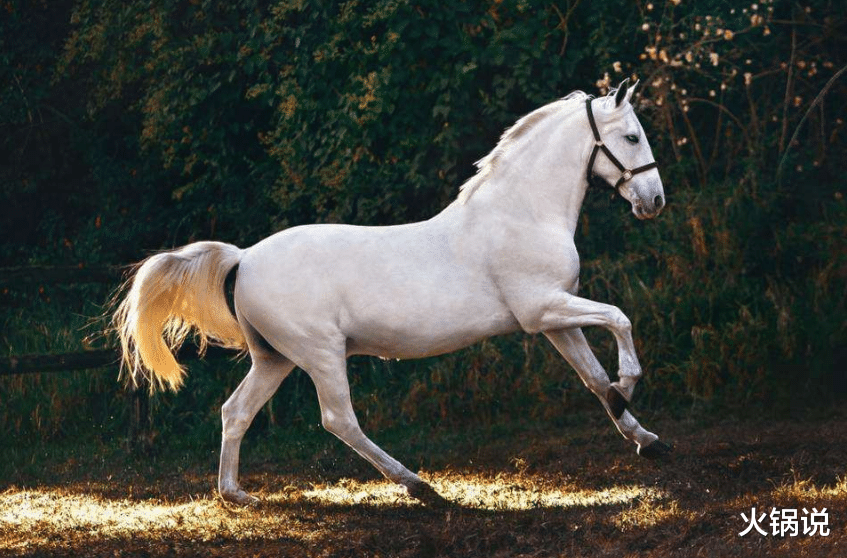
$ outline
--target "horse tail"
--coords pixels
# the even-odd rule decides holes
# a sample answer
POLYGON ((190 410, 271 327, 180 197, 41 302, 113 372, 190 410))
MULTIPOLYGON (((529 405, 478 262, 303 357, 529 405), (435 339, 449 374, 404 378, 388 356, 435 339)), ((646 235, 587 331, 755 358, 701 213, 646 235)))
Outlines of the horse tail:
POLYGON ((246 350, 245 337, 227 303, 224 285, 228 275, 240 262, 243 251, 234 245, 219 242, 205 241, 190 244, 178 249, 156 254, 141 262, 122 290, 126 295, 113 315, 113 326, 120 341, 123 368, 127 369, 133 383, 137 386, 138 376, 150 376, 150 390, 169 388, 176 392, 182 384, 185 371, 177 362, 172 352, 179 348, 189 333, 195 329, 202 355, 209 342, 225 347, 246 350))

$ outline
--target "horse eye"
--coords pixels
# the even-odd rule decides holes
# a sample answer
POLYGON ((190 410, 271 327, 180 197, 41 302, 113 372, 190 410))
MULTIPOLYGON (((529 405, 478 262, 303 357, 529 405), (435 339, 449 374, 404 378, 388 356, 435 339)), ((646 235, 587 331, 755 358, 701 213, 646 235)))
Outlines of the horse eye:
POLYGON ((630 143, 634 144, 639 142, 639 140, 638 136, 634 135, 626 135, 625 138, 630 143))

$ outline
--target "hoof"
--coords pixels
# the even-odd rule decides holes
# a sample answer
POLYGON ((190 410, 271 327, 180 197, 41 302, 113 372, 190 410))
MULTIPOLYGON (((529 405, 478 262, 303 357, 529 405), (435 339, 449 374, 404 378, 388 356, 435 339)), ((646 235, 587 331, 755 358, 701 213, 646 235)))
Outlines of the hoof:
POLYGON ((667 444, 657 439, 645 447, 639 446, 637 452, 640 456, 653 460, 665 458, 673 451, 673 444, 667 444))
POLYGON ((619 419, 628 406, 628 402, 615 386, 611 385, 608 389, 606 395, 606 399, 609 406, 609 409, 614 419, 619 419))
POLYGON ((246 507, 255 505, 259 503, 259 499, 250 495, 244 491, 239 489, 239 490, 232 492, 220 493, 221 498, 226 502, 246 507))
POLYGON ((441 496, 428 484, 425 482, 421 481, 406 487, 409 495, 428 507, 437 508, 444 507, 448 502, 441 496))

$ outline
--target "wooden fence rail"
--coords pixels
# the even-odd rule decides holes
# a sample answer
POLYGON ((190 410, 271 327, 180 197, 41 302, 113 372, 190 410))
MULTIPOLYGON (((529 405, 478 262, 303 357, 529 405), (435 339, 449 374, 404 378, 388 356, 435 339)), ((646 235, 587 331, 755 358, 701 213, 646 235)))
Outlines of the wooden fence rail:
MULTIPOLYGON (((54 354, 35 354, 4 357, 0 357, 0 377, 21 374, 60 372, 95 369, 109 367, 117 367, 120 360, 119 350, 114 349, 102 349, 74 353, 54 354)), ((186 345, 177 353, 177 360, 181 362, 200 359, 199 350, 195 345, 186 345)), ((218 347, 212 346, 207 349, 204 359, 215 359, 232 357, 237 353, 218 347)))
POLYGON ((62 354, 43 354, 11 356, 0 358, 0 376, 34 373, 55 372, 100 368, 118 363, 119 353, 112 349, 97 350, 62 354))
POLYGON ((23 284, 70 284, 93 283, 118 283, 129 266, 117 266, 111 265, 109 266, 25 266, 0 268, 0 286, 8 287, 23 284))
MULTIPOLYGON (((94 266, 24 266, 0 268, 0 286, 63 284, 103 283, 118 283, 131 266, 109 265, 94 266)), ((94 350, 61 354, 36 354, 0 357, 0 376, 34 373, 56 372, 102 368, 119 365, 120 357, 118 349, 107 349, 94 350)), ((198 348, 192 345, 185 345, 176 357, 181 361, 198 359, 198 348)), ((206 354, 207 358, 220 358, 234 353, 217 347, 210 347, 206 354)))

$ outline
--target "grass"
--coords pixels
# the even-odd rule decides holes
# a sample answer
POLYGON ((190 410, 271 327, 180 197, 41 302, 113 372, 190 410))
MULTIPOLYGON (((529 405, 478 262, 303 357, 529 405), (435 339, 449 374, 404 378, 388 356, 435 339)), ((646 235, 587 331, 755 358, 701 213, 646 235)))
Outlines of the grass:
POLYGON ((656 416, 643 422, 677 443, 675 456, 665 464, 640 460, 599 412, 584 412, 559 427, 537 422, 429 431, 405 426, 373 436, 391 453, 420 472, 450 503, 443 509, 429 509, 406 496, 335 439, 315 428, 272 428, 247 437, 241 475, 244 487, 262 499, 257 507, 239 508, 222 503, 215 494, 216 450, 207 444, 160 438, 146 449, 132 452, 96 438, 60 445, 38 442, 9 454, 0 483, 0 554, 20 556, 155 556, 178 555, 241 556, 696 556, 838 556, 847 540, 847 417, 838 414, 804 420, 738 420, 722 416, 675 420, 656 416), (830 536, 738 536, 753 505, 760 511, 789 508, 828 509, 830 536))

